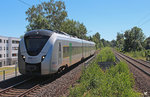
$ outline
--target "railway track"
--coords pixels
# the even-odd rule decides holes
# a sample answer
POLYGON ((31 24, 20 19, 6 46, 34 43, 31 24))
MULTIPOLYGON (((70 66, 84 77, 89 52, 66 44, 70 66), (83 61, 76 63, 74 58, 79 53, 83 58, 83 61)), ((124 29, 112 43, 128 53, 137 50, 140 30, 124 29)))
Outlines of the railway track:
MULTIPOLYGON (((32 97, 36 95, 37 95, 38 92, 41 91, 41 87, 42 89, 46 86, 45 85, 49 84, 52 85, 54 84, 56 79, 60 78, 61 80, 65 79, 60 77, 63 75, 67 75, 65 74, 69 75, 66 73, 71 71, 79 65, 83 63, 85 65, 86 65, 96 56, 91 56, 93 57, 90 57, 82 62, 76 63, 78 64, 73 65, 64 72, 61 73, 57 75, 53 75, 50 77, 46 77, 34 78, 30 78, 16 84, 4 89, 0 90, 0 97, 32 97)), ((57 84, 58 85, 61 86, 63 81, 58 81, 61 82, 61 85, 58 84, 60 83, 56 82, 57 84)), ((52 91, 54 90, 52 89, 51 89, 52 91)), ((60 89, 59 87, 58 89, 60 89)), ((65 85, 65 82, 64 83, 65 85)))
POLYGON ((150 65, 150 61, 141 60, 141 58, 139 61, 144 63, 150 65))
POLYGON ((30 94, 34 93, 34 90, 36 90, 40 88, 42 84, 50 79, 51 78, 36 79, 38 78, 30 78, 26 80, 25 80, 14 85, 0 91, 0 97, 11 97, 9 96, 14 97, 24 97, 28 95, 29 96, 33 96, 30 94))
POLYGON ((0 96, 16 96, 18 93, 18 95, 22 92, 26 90, 22 90, 16 91, 15 87, 16 87, 32 79, 28 79, 26 80, 25 80, 14 85, 0 91, 0 96))
POLYGON ((121 53, 119 53, 115 51, 114 51, 116 55, 120 56, 122 58, 137 68, 143 72, 147 75, 150 76, 150 63, 144 61, 138 60, 136 60, 132 58, 121 53))

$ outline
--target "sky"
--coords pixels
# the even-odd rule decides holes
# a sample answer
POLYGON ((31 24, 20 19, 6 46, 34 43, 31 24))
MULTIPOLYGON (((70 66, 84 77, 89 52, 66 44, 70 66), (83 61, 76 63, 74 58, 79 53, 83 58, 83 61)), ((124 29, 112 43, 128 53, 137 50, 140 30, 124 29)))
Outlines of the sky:
MULTIPOLYGON (((93 35, 97 32, 99 32, 101 36, 101 38, 103 38, 110 41, 114 39, 116 39, 117 32, 123 33, 125 31, 135 26, 141 27, 146 37, 150 37, 150 8, 149 3, 150 5, 150 0, 62 0, 64 1, 66 6, 66 10, 68 14, 67 18, 72 19, 78 21, 82 23, 86 26, 88 35, 93 35)), ((25 33, 26 31, 26 27, 28 24, 27 20, 26 22, 26 17, 27 17, 25 13, 28 8, 32 7, 32 5, 36 5, 41 3, 43 1, 50 1, 48 0, 1 0, 0 5, 0 36, 15 37, 19 37, 25 33)))

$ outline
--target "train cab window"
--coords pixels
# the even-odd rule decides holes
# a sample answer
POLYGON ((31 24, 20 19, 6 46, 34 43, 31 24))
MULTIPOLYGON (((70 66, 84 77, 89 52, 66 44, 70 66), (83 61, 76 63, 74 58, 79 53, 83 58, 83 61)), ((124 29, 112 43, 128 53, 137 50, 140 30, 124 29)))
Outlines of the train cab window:
POLYGON ((49 36, 43 36, 39 35, 41 36, 31 36, 25 37, 25 43, 27 50, 28 54, 32 56, 34 56, 38 55, 48 40, 49 38, 49 36))

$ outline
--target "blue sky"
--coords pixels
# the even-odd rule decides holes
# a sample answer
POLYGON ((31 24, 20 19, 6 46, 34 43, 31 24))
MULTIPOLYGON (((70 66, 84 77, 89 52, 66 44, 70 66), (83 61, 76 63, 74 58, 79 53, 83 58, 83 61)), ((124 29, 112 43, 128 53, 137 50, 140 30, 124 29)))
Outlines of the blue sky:
MULTIPOLYGON (((66 9, 68 13, 68 18, 76 20, 80 22, 83 22, 86 27, 87 27, 88 33, 87 35, 92 35, 98 32, 101 34, 101 38, 108 40, 116 39, 117 32, 119 32, 123 33, 124 31, 129 29, 135 26, 138 26, 142 28, 144 33, 146 37, 150 36, 150 8, 149 3, 150 5, 150 0, 62 0, 65 1, 66 9)), ((40 2, 41 1, 47 1, 49 0, 21 0, 29 4, 31 5, 29 6, 28 6, 22 3, 17 0, 1 0, 0 7, 0 36, 19 37, 25 33, 26 29, 26 25, 29 23, 25 20, 26 16, 25 11, 30 7, 33 5, 39 4, 40 2)))

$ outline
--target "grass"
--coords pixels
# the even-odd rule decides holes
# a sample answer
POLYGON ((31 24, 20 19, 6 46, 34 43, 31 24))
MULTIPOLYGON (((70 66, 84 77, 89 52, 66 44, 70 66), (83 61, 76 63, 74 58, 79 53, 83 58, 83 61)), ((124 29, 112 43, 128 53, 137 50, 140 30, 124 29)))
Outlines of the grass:
POLYGON ((97 61, 106 62, 114 62, 115 61, 115 57, 112 51, 111 52, 111 48, 107 47, 102 50, 101 51, 98 55, 97 57, 97 61))
POLYGON ((101 58, 102 56, 102 60, 103 62, 110 61, 115 61, 115 57, 110 48, 104 48, 98 55, 96 59, 85 69, 84 69, 80 79, 78 82, 80 83, 74 87, 70 88, 70 97, 137 97, 141 94, 133 90, 134 81, 133 76, 133 75, 129 73, 129 70, 127 64, 123 62, 121 62, 114 66, 112 66, 104 72, 98 65, 97 63, 101 58))
POLYGON ((118 48, 115 48, 118 52, 123 52, 125 55, 132 57, 132 58, 135 58, 135 59, 142 59, 142 60, 146 60, 146 55, 145 55, 145 52, 147 52, 147 54, 149 54, 150 55, 150 50, 142 50, 142 51, 130 51, 130 52, 120 51, 118 48), (148 53, 149 52, 149 53, 148 53))
POLYGON ((127 54, 125 55, 132 57, 136 59, 139 59, 146 60, 145 53, 145 51, 133 51, 135 52, 132 51, 130 52, 126 52, 123 54, 127 54))

